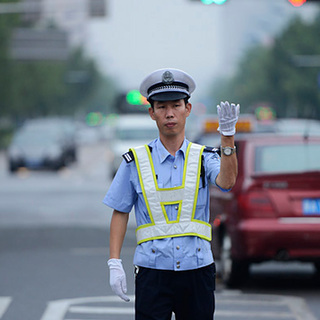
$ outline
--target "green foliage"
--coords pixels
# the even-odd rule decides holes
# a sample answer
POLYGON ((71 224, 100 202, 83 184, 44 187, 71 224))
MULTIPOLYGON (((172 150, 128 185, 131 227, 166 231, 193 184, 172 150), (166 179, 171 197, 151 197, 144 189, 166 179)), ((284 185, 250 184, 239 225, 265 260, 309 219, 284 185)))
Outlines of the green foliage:
MULTIPOLYGON (((9 92, 7 84, 10 77, 9 56, 8 58, 9 49, 9 45, 11 33, 12 28, 18 24, 18 15, 1 15, 0 13, 0 98, 1 96, 0 103, 0 115, 2 110, 4 110, 6 105, 8 104, 9 100, 10 90, 9 92)), ((11 0, 0 0, 0 4, 3 3, 18 2, 11 0)))
MULTIPOLYGON (((16 118, 16 119, 28 117, 55 115, 72 115, 80 111, 89 110, 96 104, 98 99, 95 95, 100 88, 101 84, 107 82, 98 71, 95 63, 91 60, 84 57, 81 50, 77 49, 70 56, 68 60, 63 62, 45 61, 18 62, 10 60, 7 62, 10 71, 6 77, 6 87, 9 92, 8 102, 2 108, 2 114, 16 118)), ((107 112, 108 106, 113 98, 114 90, 109 90, 103 101, 99 101, 101 111, 107 112)))
POLYGON ((219 80, 214 86, 212 92, 219 93, 214 96, 217 101, 224 100, 232 100, 240 103, 243 112, 252 112, 254 108, 262 102, 274 107, 279 117, 298 116, 296 117, 315 118, 320 119, 320 90, 318 82, 318 78, 320 73, 320 66, 310 67, 298 64, 295 58, 303 56, 310 56, 308 57, 320 56, 320 14, 315 21, 311 23, 307 23, 296 17, 289 24, 282 33, 275 38, 273 45, 269 47, 259 46, 251 48, 248 51, 243 57, 239 65, 235 76, 230 79, 219 80))
MULTIPOLYGON (((102 75, 99 71, 94 61, 85 56, 81 48, 76 48, 70 55, 67 61, 19 61, 11 59, 10 54, 10 45, 11 33, 14 28, 20 26, 19 15, 15 14, 2 14, 0 19, 0 117, 19 121, 29 117, 43 116, 50 115, 73 115, 90 111, 99 111, 106 113, 109 111, 117 91, 112 81, 107 77, 102 75)), ((0 2, 16 2, 18 1, 0 0, 0 2)))

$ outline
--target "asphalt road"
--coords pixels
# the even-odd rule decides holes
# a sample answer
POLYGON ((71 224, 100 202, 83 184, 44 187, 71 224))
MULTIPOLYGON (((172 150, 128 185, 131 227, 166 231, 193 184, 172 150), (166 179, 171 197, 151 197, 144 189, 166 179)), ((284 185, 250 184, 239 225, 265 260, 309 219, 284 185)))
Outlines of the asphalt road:
MULTIPOLYGON (((134 219, 130 219, 127 235, 123 248, 122 257, 127 274, 128 290, 132 300, 128 303, 122 302, 109 288, 106 261, 108 254, 108 227, 112 211, 101 203, 110 182, 108 167, 108 153, 106 144, 86 145, 80 149, 78 162, 58 172, 20 170, 15 176, 7 173, 4 152, 0 153, 0 320, 65 320, 134 319, 134 279, 132 261, 135 244, 134 219)), ((216 320, 249 319, 276 320, 280 319, 313 320, 320 319, 320 284, 311 265, 298 263, 288 264, 270 263, 253 267, 251 277, 239 290, 227 290, 218 278, 216 297, 217 301, 216 320)))

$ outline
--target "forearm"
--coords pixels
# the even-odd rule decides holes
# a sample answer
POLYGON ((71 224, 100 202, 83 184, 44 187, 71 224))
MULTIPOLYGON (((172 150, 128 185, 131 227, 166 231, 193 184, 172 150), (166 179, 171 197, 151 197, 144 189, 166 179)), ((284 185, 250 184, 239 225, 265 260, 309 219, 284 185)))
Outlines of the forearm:
MULTIPOLYGON (((233 187, 236 181, 238 170, 238 166, 236 153, 233 154, 229 156, 227 156, 222 153, 221 152, 221 157, 220 172, 217 177, 216 182, 221 188, 225 189, 229 189, 233 187)), ((227 136, 221 135, 221 147, 234 147, 234 136, 227 136)))
POLYGON ((129 215, 128 213, 123 213, 116 210, 114 210, 111 221, 110 228, 110 245, 109 243, 110 251, 110 259, 114 258, 116 259, 120 259, 120 255, 127 228, 127 226, 129 215))

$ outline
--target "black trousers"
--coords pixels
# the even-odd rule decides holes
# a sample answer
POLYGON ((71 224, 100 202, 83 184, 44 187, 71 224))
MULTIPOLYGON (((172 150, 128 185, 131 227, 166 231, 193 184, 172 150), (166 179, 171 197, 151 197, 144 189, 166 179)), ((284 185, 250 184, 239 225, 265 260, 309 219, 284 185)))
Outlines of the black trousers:
POLYGON ((175 313, 176 320, 214 320, 215 300, 214 294, 215 286, 215 265, 213 264, 206 267, 198 269, 185 271, 172 271, 151 269, 140 267, 136 273, 136 279, 135 294, 136 298, 135 305, 135 320, 171 320, 172 312, 175 313))

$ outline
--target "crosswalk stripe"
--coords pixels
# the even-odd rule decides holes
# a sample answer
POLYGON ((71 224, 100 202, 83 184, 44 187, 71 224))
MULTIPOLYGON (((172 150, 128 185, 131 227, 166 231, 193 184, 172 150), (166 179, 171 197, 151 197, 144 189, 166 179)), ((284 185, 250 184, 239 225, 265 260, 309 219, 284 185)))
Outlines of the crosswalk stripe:
POLYGON ((12 300, 12 298, 10 297, 0 297, 0 320, 4 314, 9 306, 12 300))

